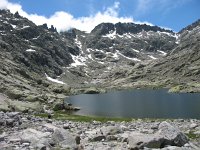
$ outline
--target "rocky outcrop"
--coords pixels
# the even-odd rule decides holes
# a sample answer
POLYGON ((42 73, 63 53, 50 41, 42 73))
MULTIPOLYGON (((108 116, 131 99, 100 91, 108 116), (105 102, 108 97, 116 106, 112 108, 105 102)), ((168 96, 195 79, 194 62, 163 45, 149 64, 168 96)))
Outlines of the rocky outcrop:
POLYGON ((167 122, 163 122, 159 125, 157 133, 151 134, 147 134, 149 135, 138 133, 132 133, 132 135, 128 138, 130 149, 134 149, 132 150, 139 149, 143 149, 144 147, 151 148, 163 148, 169 145, 181 147, 188 143, 188 139, 178 128, 174 127, 168 123, 167 122))

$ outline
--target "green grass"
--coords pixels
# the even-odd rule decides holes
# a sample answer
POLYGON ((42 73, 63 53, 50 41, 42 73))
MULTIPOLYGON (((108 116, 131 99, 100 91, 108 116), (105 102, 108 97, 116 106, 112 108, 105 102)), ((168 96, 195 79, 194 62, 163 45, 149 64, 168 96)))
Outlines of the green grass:
POLYGON ((185 134, 191 139, 196 139, 200 138, 200 135, 199 134, 195 134, 193 131, 189 131, 191 132, 185 134))
MULTIPOLYGON (((139 119, 137 118, 121 118, 105 117, 89 116, 73 115, 65 112, 59 111, 57 111, 57 113, 56 111, 52 117, 52 119, 61 120, 68 120, 82 122, 91 122, 95 120, 96 121, 105 122, 109 121, 120 122, 124 121, 126 122, 135 121, 139 119)), ((172 120, 174 119, 164 119, 160 118, 162 119, 148 118, 142 118, 141 120, 145 122, 163 121, 172 120)), ((48 114, 36 114, 36 116, 46 118, 48 117, 48 114)))
MULTIPOLYGON (((128 122, 129 121, 133 121, 133 119, 131 118, 119 118, 103 117, 89 116, 85 116, 75 115, 69 114, 62 112, 55 112, 52 118, 58 120, 68 120, 75 121, 86 122, 90 122, 95 120, 96 121, 104 122, 111 121, 120 122, 124 121, 128 122)), ((49 116, 46 114, 36 114, 36 116, 47 118, 49 116)))

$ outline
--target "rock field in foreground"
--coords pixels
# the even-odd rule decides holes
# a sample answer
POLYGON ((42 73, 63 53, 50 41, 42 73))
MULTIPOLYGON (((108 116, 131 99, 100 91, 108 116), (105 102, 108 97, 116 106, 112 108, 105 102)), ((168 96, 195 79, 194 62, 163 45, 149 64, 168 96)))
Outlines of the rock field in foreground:
POLYGON ((15 112, 3 113, 5 112, 0 112, 0 150, 10 150, 14 149, 19 150, 25 150, 36 149, 40 150, 51 149, 49 150, 66 149, 103 149, 131 149, 135 150, 140 149, 150 149, 179 150, 183 149, 184 150, 200 149, 200 139, 198 138, 200 134, 200 121, 192 119, 188 120, 179 119, 163 121, 157 120, 142 120, 140 119, 129 122, 117 122, 109 121, 104 123, 96 121, 90 122, 75 122, 66 120, 62 121, 51 119, 41 118, 15 112))

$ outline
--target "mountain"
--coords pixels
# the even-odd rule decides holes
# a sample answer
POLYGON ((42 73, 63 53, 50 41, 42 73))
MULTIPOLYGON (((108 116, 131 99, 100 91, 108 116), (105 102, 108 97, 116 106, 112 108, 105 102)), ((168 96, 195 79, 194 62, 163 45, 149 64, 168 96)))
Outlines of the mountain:
POLYGON ((126 79, 123 79, 126 85, 124 86, 138 87, 147 86, 151 86, 155 87, 164 86, 173 87, 170 91, 179 92, 179 91, 186 92, 199 92, 200 83, 200 53, 199 49, 200 45, 200 19, 194 23, 183 29, 178 33, 177 32, 178 38, 177 43, 179 44, 173 49, 165 57, 156 60, 147 65, 143 65, 142 67, 133 69, 131 75, 126 77, 126 79))
POLYGON ((199 56, 199 31, 200 27, 199 20, 191 25, 185 28, 178 33, 155 26, 150 26, 145 24, 123 23, 103 23, 98 25, 89 33, 75 29, 59 33, 52 25, 49 29, 46 24, 37 26, 32 22, 16 13, 14 15, 7 10, 0 10, 0 80, 0 93, 7 95, 9 99, 1 101, 0 108, 5 110, 14 109, 26 111, 29 110, 44 110, 43 106, 52 107, 61 102, 65 96, 78 93, 91 93, 100 92, 96 89, 111 89, 115 88, 120 89, 124 88, 137 87, 174 87, 181 89, 188 89, 186 91, 199 92, 199 56))
POLYGON ((120 67, 124 68, 128 67, 132 67, 136 64, 140 63, 144 64, 148 63, 153 60, 160 58, 164 56, 174 48, 177 46, 177 34, 171 31, 160 28, 156 26, 139 25, 132 23, 119 23, 115 24, 107 23, 102 23, 95 27, 90 33, 86 33, 73 29, 69 31, 60 34, 72 38, 79 49, 79 55, 73 54, 72 55, 74 62, 68 67, 64 75, 61 75, 62 79, 69 84, 75 84, 74 81, 75 77, 71 74, 75 69, 81 77, 78 84, 85 84, 94 86, 97 84, 102 84, 106 78, 110 78, 110 73, 111 73, 120 67), (70 83, 71 80, 74 83, 70 83))

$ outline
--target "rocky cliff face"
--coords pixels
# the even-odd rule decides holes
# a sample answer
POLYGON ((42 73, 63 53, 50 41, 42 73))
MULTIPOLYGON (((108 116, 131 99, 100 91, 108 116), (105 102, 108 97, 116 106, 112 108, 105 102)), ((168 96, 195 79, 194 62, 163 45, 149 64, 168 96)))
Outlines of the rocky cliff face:
POLYGON ((188 86, 188 84, 195 87, 195 91, 199 91, 199 74, 200 70, 199 61, 199 33, 200 27, 199 20, 191 25, 185 28, 178 33, 155 26, 142 25, 131 23, 116 23, 118 24, 104 23, 100 24, 93 29, 90 34, 74 29, 64 32, 58 33, 54 27, 48 28, 46 24, 37 26, 26 18, 21 17, 18 13, 12 14, 6 10, 0 10, 0 79, 1 79, 0 92, 4 93, 13 99, 32 102, 39 101, 43 103, 52 103, 56 99, 63 99, 62 93, 69 93, 68 88, 84 88, 88 87, 115 88, 140 87, 152 86, 181 85, 188 86))

